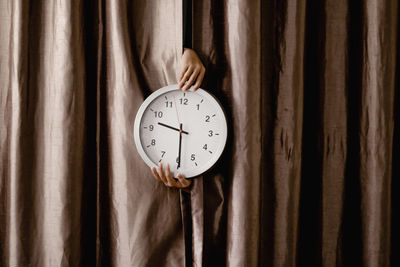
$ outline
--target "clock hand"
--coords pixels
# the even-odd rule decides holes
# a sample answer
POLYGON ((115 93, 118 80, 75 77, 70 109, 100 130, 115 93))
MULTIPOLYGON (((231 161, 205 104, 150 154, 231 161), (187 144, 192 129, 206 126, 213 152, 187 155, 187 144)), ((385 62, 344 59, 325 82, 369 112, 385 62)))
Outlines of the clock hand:
POLYGON ((176 101, 175 96, 173 96, 174 100, 174 104, 176 113, 176 117, 177 117, 178 124, 180 124, 179 115, 177 109, 176 101))
MULTIPOLYGON (((157 123, 160 125, 166 127, 179 132, 181 131, 180 129, 170 126, 160 122, 157 123)), ((186 134, 190 134, 187 132, 182 130, 182 133, 186 134)))
POLYGON ((179 138, 179 149, 178 160, 178 164, 177 169, 181 168, 180 167, 181 159, 181 150, 182 134, 182 123, 180 123, 179 138))

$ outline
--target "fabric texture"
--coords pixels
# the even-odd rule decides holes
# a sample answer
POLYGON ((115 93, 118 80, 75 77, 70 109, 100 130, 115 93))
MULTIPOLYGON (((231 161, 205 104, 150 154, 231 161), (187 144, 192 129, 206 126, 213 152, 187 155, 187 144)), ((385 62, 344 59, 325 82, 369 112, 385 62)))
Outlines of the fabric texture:
POLYGON ((56 1, 0 0, 0 266, 329 266, 400 266, 399 256, 394 249, 400 240, 396 214, 400 206, 398 194, 400 169, 399 114, 399 2, 394 0, 254 1, 225 0, 221 1, 193 0, 193 49, 198 53, 207 70, 202 87, 217 96, 227 112, 229 131, 227 147, 218 163, 213 169, 194 180, 190 193, 169 188, 155 180, 135 149, 133 135, 133 123, 138 108, 150 93, 164 86, 176 83, 176 72, 182 52, 182 1, 126 1, 120 0, 56 1))

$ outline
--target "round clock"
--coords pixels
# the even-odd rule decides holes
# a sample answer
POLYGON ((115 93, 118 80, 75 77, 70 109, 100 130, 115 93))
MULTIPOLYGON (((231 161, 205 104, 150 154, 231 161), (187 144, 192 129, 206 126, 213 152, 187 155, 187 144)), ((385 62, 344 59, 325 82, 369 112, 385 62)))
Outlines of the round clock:
POLYGON ((222 107, 218 101, 214 96, 202 89, 199 89, 194 92, 189 90, 185 92, 179 90, 177 85, 171 85, 162 88, 151 94, 143 103, 140 107, 135 118, 134 129, 134 138, 137 149, 144 162, 150 167, 156 167, 160 163, 164 164, 169 163, 171 171, 175 178, 179 172, 187 178, 195 177, 203 173, 212 167, 217 161, 223 152, 227 138, 227 121, 222 107))

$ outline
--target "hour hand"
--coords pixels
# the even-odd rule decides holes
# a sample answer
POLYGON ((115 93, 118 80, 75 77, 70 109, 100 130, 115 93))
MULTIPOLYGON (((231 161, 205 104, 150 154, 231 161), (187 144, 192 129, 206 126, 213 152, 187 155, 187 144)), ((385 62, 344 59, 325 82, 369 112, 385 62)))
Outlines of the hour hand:
POLYGON ((188 135, 189 133, 185 131, 179 129, 163 123, 159 122, 157 123, 160 125, 166 127, 179 132, 182 131, 182 133, 186 134, 188 135))

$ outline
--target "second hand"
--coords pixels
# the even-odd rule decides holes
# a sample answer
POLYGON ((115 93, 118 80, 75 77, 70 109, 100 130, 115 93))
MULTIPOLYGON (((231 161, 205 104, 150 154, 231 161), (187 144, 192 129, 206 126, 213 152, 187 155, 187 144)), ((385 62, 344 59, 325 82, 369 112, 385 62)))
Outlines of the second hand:
POLYGON ((174 104, 177 118, 178 122, 179 125, 180 123, 179 114, 178 114, 176 102, 175 96, 173 96, 174 100, 174 104))

